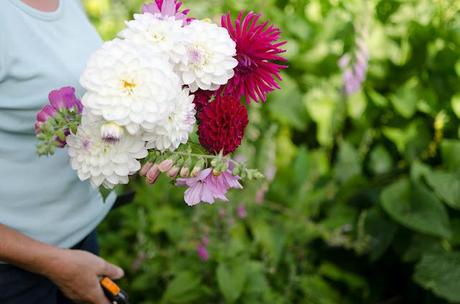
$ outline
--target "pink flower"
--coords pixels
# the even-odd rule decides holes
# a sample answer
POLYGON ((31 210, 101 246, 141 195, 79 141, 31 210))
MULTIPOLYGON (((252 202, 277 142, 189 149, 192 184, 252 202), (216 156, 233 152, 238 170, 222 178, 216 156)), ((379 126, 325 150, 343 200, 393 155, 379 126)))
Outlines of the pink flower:
POLYGON ((155 15, 159 15, 163 17, 173 17, 177 20, 183 20, 184 24, 188 24, 192 19, 186 17, 190 9, 186 9, 180 12, 180 8, 183 3, 175 0, 156 0, 151 3, 143 5, 142 10, 143 13, 149 13, 155 15))
MULTIPOLYGON (((55 118, 59 111, 66 109, 75 113, 81 113, 83 109, 83 105, 82 104, 75 94, 75 88, 71 87, 64 87, 58 90, 54 90, 50 92, 48 97, 49 101, 49 104, 45 105, 38 113, 36 117, 35 128, 35 132, 37 135, 41 133, 43 124, 47 123, 49 119, 55 118)), ((56 137, 56 141, 59 147, 64 147, 66 143, 62 140, 56 137)), ((64 130, 64 135, 66 136, 70 134, 70 130, 64 130)))
POLYGON ((242 219, 246 218, 247 216, 247 211, 244 205, 244 204, 241 203, 237 208, 237 213, 239 218, 242 219))
POLYGON ((199 244, 197 247, 197 252, 199 256, 200 259, 204 262, 208 261, 209 259, 209 253, 205 244, 199 244))
POLYGON ((277 63, 286 61, 286 59, 278 55, 286 51, 281 48, 287 41, 279 41, 280 37, 280 30, 267 22, 259 23, 260 15, 250 12, 244 17, 241 12, 233 24, 230 14, 222 16, 221 21, 221 25, 228 30, 229 34, 236 44, 238 66, 234 69, 235 75, 222 90, 225 95, 232 95, 239 99, 244 96, 248 104, 251 99, 257 102, 266 100, 266 94, 276 89, 280 88, 276 80, 281 81, 280 71, 288 67, 277 63))
POLYGON ((47 122, 50 118, 54 118, 58 111, 65 108, 70 110, 72 109, 78 113, 82 113, 83 106, 81 102, 77 98, 75 95, 75 89, 72 87, 64 87, 58 90, 54 90, 50 92, 48 97, 49 101, 49 104, 45 105, 38 113, 36 117, 35 130, 36 134, 40 133, 41 128, 42 124, 47 122))
POLYGON ((75 107, 78 113, 81 113, 83 107, 82 103, 78 99, 75 94, 75 88, 71 87, 63 87, 62 89, 56 90, 51 91, 48 96, 51 106, 57 110, 63 109, 64 108, 71 109, 75 107))
POLYGON ((242 188, 241 184, 238 181, 240 176, 234 176, 230 170, 222 173, 218 176, 214 175, 210 167, 199 172, 196 177, 188 178, 181 178, 177 179, 176 185, 189 187, 185 192, 184 200, 189 206, 193 206, 201 202, 205 202, 211 204, 217 199, 228 201, 225 195, 230 188, 242 188))

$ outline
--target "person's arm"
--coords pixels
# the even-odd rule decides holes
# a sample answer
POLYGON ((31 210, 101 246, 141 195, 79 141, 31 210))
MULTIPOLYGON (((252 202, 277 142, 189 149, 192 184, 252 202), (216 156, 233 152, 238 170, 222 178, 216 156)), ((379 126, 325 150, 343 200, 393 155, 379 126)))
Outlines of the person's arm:
POLYGON ((114 279, 118 279, 123 276, 123 270, 90 253, 79 250, 62 249, 45 244, 34 240, 4 225, 0 225, 0 260, 27 270, 47 277, 55 283, 67 297, 75 301, 79 302, 99 304, 108 304, 110 303, 105 296, 99 283, 100 276, 106 276, 114 279))

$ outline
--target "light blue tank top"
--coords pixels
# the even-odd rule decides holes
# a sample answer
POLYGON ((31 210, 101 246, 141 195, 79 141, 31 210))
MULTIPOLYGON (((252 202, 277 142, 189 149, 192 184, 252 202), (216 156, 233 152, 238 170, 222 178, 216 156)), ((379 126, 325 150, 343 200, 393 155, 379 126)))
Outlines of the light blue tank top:
POLYGON ((70 85, 76 87, 80 98, 83 92, 78 81, 89 56, 102 42, 87 18, 79 0, 60 0, 59 8, 55 12, 47 13, 36 10, 18 0, 0 0, 0 223, 17 230, 39 241, 65 248, 72 247, 93 230, 106 215, 116 198, 113 193, 104 204, 100 195, 88 182, 81 182, 71 168, 66 149, 61 149, 52 157, 38 157, 36 153, 36 140, 34 132, 34 124, 36 113, 47 101, 47 96, 50 90, 70 85))

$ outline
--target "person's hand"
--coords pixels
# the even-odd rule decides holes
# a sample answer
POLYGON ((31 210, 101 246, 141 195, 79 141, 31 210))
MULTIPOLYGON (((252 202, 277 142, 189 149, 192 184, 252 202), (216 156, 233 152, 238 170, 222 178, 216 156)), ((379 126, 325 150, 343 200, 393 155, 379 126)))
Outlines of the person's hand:
POLYGON ((173 178, 177 176, 179 172, 180 168, 174 166, 173 160, 165 159, 161 163, 157 164, 150 162, 145 163, 142 167, 139 173, 141 176, 145 176, 147 183, 152 184, 156 181, 161 173, 166 173, 169 177, 173 178))
POLYGON ((124 274, 122 269, 105 261, 101 258, 88 252, 79 250, 62 249, 53 261, 49 262, 45 275, 57 285, 66 297, 78 303, 101 304, 110 304, 110 301, 107 299, 99 282, 101 277, 106 276, 114 280, 121 278, 124 274))

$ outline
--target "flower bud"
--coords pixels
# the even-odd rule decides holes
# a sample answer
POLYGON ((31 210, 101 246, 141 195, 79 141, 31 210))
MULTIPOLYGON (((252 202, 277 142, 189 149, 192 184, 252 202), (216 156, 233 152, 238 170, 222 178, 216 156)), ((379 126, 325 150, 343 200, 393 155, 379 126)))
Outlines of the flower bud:
POLYGON ((192 161, 190 157, 186 159, 182 165, 182 169, 180 171, 180 176, 184 178, 185 177, 189 177, 190 172, 190 168, 192 164, 192 161))
POLYGON ((152 162, 148 162, 144 164, 139 172, 139 175, 142 176, 146 176, 147 174, 147 173, 153 165, 153 163, 152 162))
POLYGON ((204 160, 202 159, 200 159, 195 165, 192 170, 191 174, 189 174, 193 177, 196 177, 203 168, 204 166, 204 160))
POLYGON ((124 132, 123 127, 119 126, 117 123, 111 122, 109 122, 102 125, 100 131, 102 140, 107 143, 111 144, 115 144, 119 142, 119 141, 122 137, 124 132))
POLYGON ((167 173, 168 176, 172 178, 175 178, 178 174, 180 170, 181 169, 177 166, 173 166, 167 173))
POLYGON ((158 169, 158 165, 154 164, 148 171, 146 175, 147 179, 147 181, 151 184, 153 184, 158 178, 160 174, 160 170, 158 169))
POLYGON ((189 177, 190 172, 190 168, 189 167, 185 167, 185 166, 181 168, 180 173, 180 177, 184 178, 189 177))
POLYGON ((166 159, 161 162, 158 167, 160 171, 164 173, 165 172, 169 171, 173 166, 174 164, 173 160, 169 159, 166 159))

